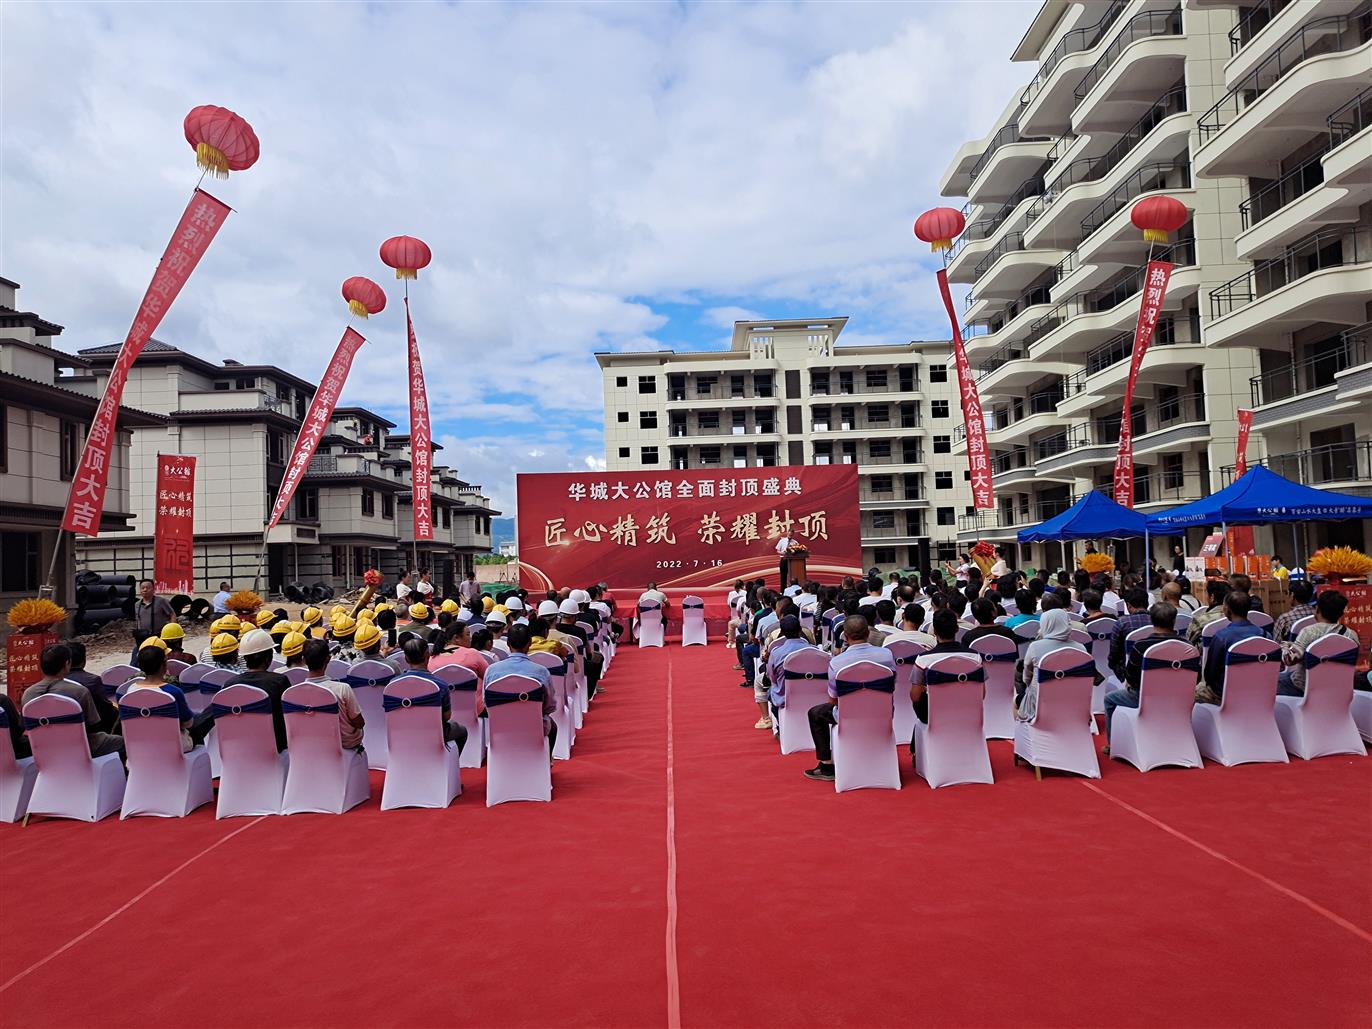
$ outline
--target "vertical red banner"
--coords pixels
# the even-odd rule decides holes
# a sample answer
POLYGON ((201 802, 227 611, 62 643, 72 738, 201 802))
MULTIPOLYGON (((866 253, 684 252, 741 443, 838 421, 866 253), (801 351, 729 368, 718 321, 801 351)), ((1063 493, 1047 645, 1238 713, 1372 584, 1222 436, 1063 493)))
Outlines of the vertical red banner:
POLYGON ((410 393, 410 438, 412 485, 413 534, 416 540, 433 540, 430 477, 432 451, 427 394, 420 353, 406 296, 405 300, 408 340, 408 366, 410 393))
POLYGON ((155 274, 113 366, 111 374, 88 433, 72 483, 62 525, 63 530, 97 536, 104 505, 119 406, 130 369, 192 273, 231 209, 213 196, 196 189, 160 261, 155 274))
POLYGON ((994 509, 994 496, 983 414, 978 391, 966 354, 948 284, 946 270, 940 269, 936 275, 942 299, 950 321, 961 408, 965 424, 970 482, 976 509, 994 509))
POLYGON ((351 327, 345 330, 314 396, 295 444, 275 503, 268 522, 269 529, 278 523, 305 474, 321 438, 327 431, 330 420, 358 349, 367 341, 351 327))
POLYGON ((193 455, 159 454, 158 459, 155 531, 154 587, 157 593, 185 594, 193 591, 194 577, 193 568, 194 484, 196 459, 193 455))
POLYGON ((1253 415, 1253 410, 1237 409, 1237 436, 1235 474, 1236 479, 1242 477, 1247 471, 1246 451, 1252 425, 1253 415))
POLYGON ((59 643, 59 636, 53 632, 26 633, 14 632, 6 638, 6 661, 7 677, 5 691, 18 708, 26 689, 44 677, 39 663, 43 647, 59 643))
POLYGON ((1118 449, 1114 472, 1114 498, 1116 502, 1132 509, 1134 505, 1134 477, 1132 403, 1137 377, 1160 314, 1173 265, 1164 261, 1149 261, 1145 270, 1140 310, 1135 333, 1128 379, 1126 383, 1118 449))

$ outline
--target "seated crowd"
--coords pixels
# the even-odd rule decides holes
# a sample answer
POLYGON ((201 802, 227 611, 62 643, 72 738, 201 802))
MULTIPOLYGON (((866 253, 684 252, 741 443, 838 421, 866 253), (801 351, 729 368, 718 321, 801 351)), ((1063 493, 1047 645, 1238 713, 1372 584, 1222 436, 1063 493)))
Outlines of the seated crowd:
MULTIPOLYGON (((890 648, 896 642, 916 643, 924 652, 911 669, 908 692, 898 687, 895 701, 911 703, 916 718, 927 725, 926 657, 973 652, 971 644, 990 635, 1016 643, 1015 718, 1032 721, 1038 706, 1038 664, 1047 654, 1066 648, 1090 661, 1090 626, 1109 619, 1109 669, 1119 686, 1104 697, 1107 744, 1114 710, 1138 706, 1144 654, 1153 646, 1168 639, 1183 639, 1200 649, 1205 626, 1222 618, 1226 623, 1211 635, 1195 691, 1196 703, 1219 704, 1223 695, 1226 652, 1231 645, 1251 636, 1269 635, 1281 643, 1283 665, 1278 688, 1279 695, 1304 695, 1304 652, 1318 638, 1332 632, 1358 639, 1341 621, 1348 599, 1335 589, 1319 593, 1305 580, 1291 583, 1292 609, 1266 630, 1248 619, 1262 604, 1248 576, 1239 574, 1207 583, 1207 605, 1198 604, 1185 577, 1159 570, 1148 585, 1136 574, 1113 575, 1040 571, 1034 576, 1008 571, 992 579, 966 561, 946 578, 938 568, 909 578, 893 572, 884 584, 875 574, 864 580, 845 578, 840 586, 794 582, 781 594, 759 581, 738 581, 729 595, 729 631, 743 676, 740 686, 752 690, 759 716, 754 728, 772 730, 787 698, 783 662, 798 651, 818 648, 829 655, 829 700, 807 712, 818 760, 806 776, 830 782, 834 777, 830 738, 842 669, 863 660, 898 670, 890 648), (1291 639, 1291 626, 1307 615, 1315 620, 1291 639), (1027 641, 1016 629, 1028 625, 1033 638, 1027 641), (1190 620, 1184 634, 1177 631, 1178 619, 1190 620), (1130 641, 1128 636, 1143 628, 1142 639, 1130 641)), ((1356 689, 1369 691, 1367 672, 1355 678, 1356 689)), ((1107 679, 1097 668, 1092 675, 1098 686, 1107 679)))

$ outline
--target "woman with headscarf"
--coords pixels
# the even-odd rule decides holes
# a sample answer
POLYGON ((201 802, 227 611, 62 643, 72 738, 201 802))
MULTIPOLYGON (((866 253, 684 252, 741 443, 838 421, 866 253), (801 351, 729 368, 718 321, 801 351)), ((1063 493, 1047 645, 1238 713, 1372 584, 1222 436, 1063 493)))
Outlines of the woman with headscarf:
POLYGON ((1036 712, 1038 695, 1037 668, 1042 658, 1049 653, 1064 648, 1071 649, 1089 657, 1089 650, 1070 639, 1071 617, 1065 609, 1054 608, 1042 613, 1037 638, 1027 647, 1023 661, 1021 674, 1016 686, 1017 717, 1024 721, 1032 720, 1036 712))

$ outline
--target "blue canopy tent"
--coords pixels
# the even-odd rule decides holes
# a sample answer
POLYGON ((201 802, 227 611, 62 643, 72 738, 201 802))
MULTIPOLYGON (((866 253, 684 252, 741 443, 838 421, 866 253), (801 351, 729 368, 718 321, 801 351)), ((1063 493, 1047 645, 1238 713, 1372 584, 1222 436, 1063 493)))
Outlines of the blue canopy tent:
POLYGON ((1219 523, 1226 534, 1228 523, 1252 525, 1320 520, 1343 520, 1357 518, 1372 518, 1372 498, 1334 492, 1297 483, 1258 465, 1224 489, 1200 500, 1159 513, 1145 519, 1151 533, 1179 533, 1190 527, 1219 523))
POLYGON ((1125 539, 1148 535, 1147 518, 1143 515, 1119 504, 1098 490, 1092 490, 1065 511, 1036 526, 1020 530, 1017 535, 1018 543, 1052 542, 1104 538, 1125 539))

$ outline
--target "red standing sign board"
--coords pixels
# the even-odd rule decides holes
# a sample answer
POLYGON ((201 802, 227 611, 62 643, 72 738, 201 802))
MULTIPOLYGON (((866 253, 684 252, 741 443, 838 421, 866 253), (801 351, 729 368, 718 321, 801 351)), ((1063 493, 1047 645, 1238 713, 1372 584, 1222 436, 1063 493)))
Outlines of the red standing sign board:
POLYGON ((194 584, 193 564, 194 482, 196 460, 194 456, 163 454, 158 457, 154 582, 155 591, 160 594, 183 594, 192 592, 194 584))
POLYGON ((762 576, 774 581, 778 567, 777 541, 785 536, 808 549, 807 570, 819 582, 837 582, 843 575, 860 574, 861 550, 856 465, 834 465, 656 472, 630 472, 518 475, 518 537, 521 584, 532 591, 605 582, 613 588, 639 590, 652 580, 662 588, 701 589, 731 586, 736 579, 762 576))
POLYGON ((39 659, 44 647, 58 642, 57 633, 16 633, 6 637, 6 660, 7 674, 6 693, 18 707, 24 691, 42 677, 39 659))

